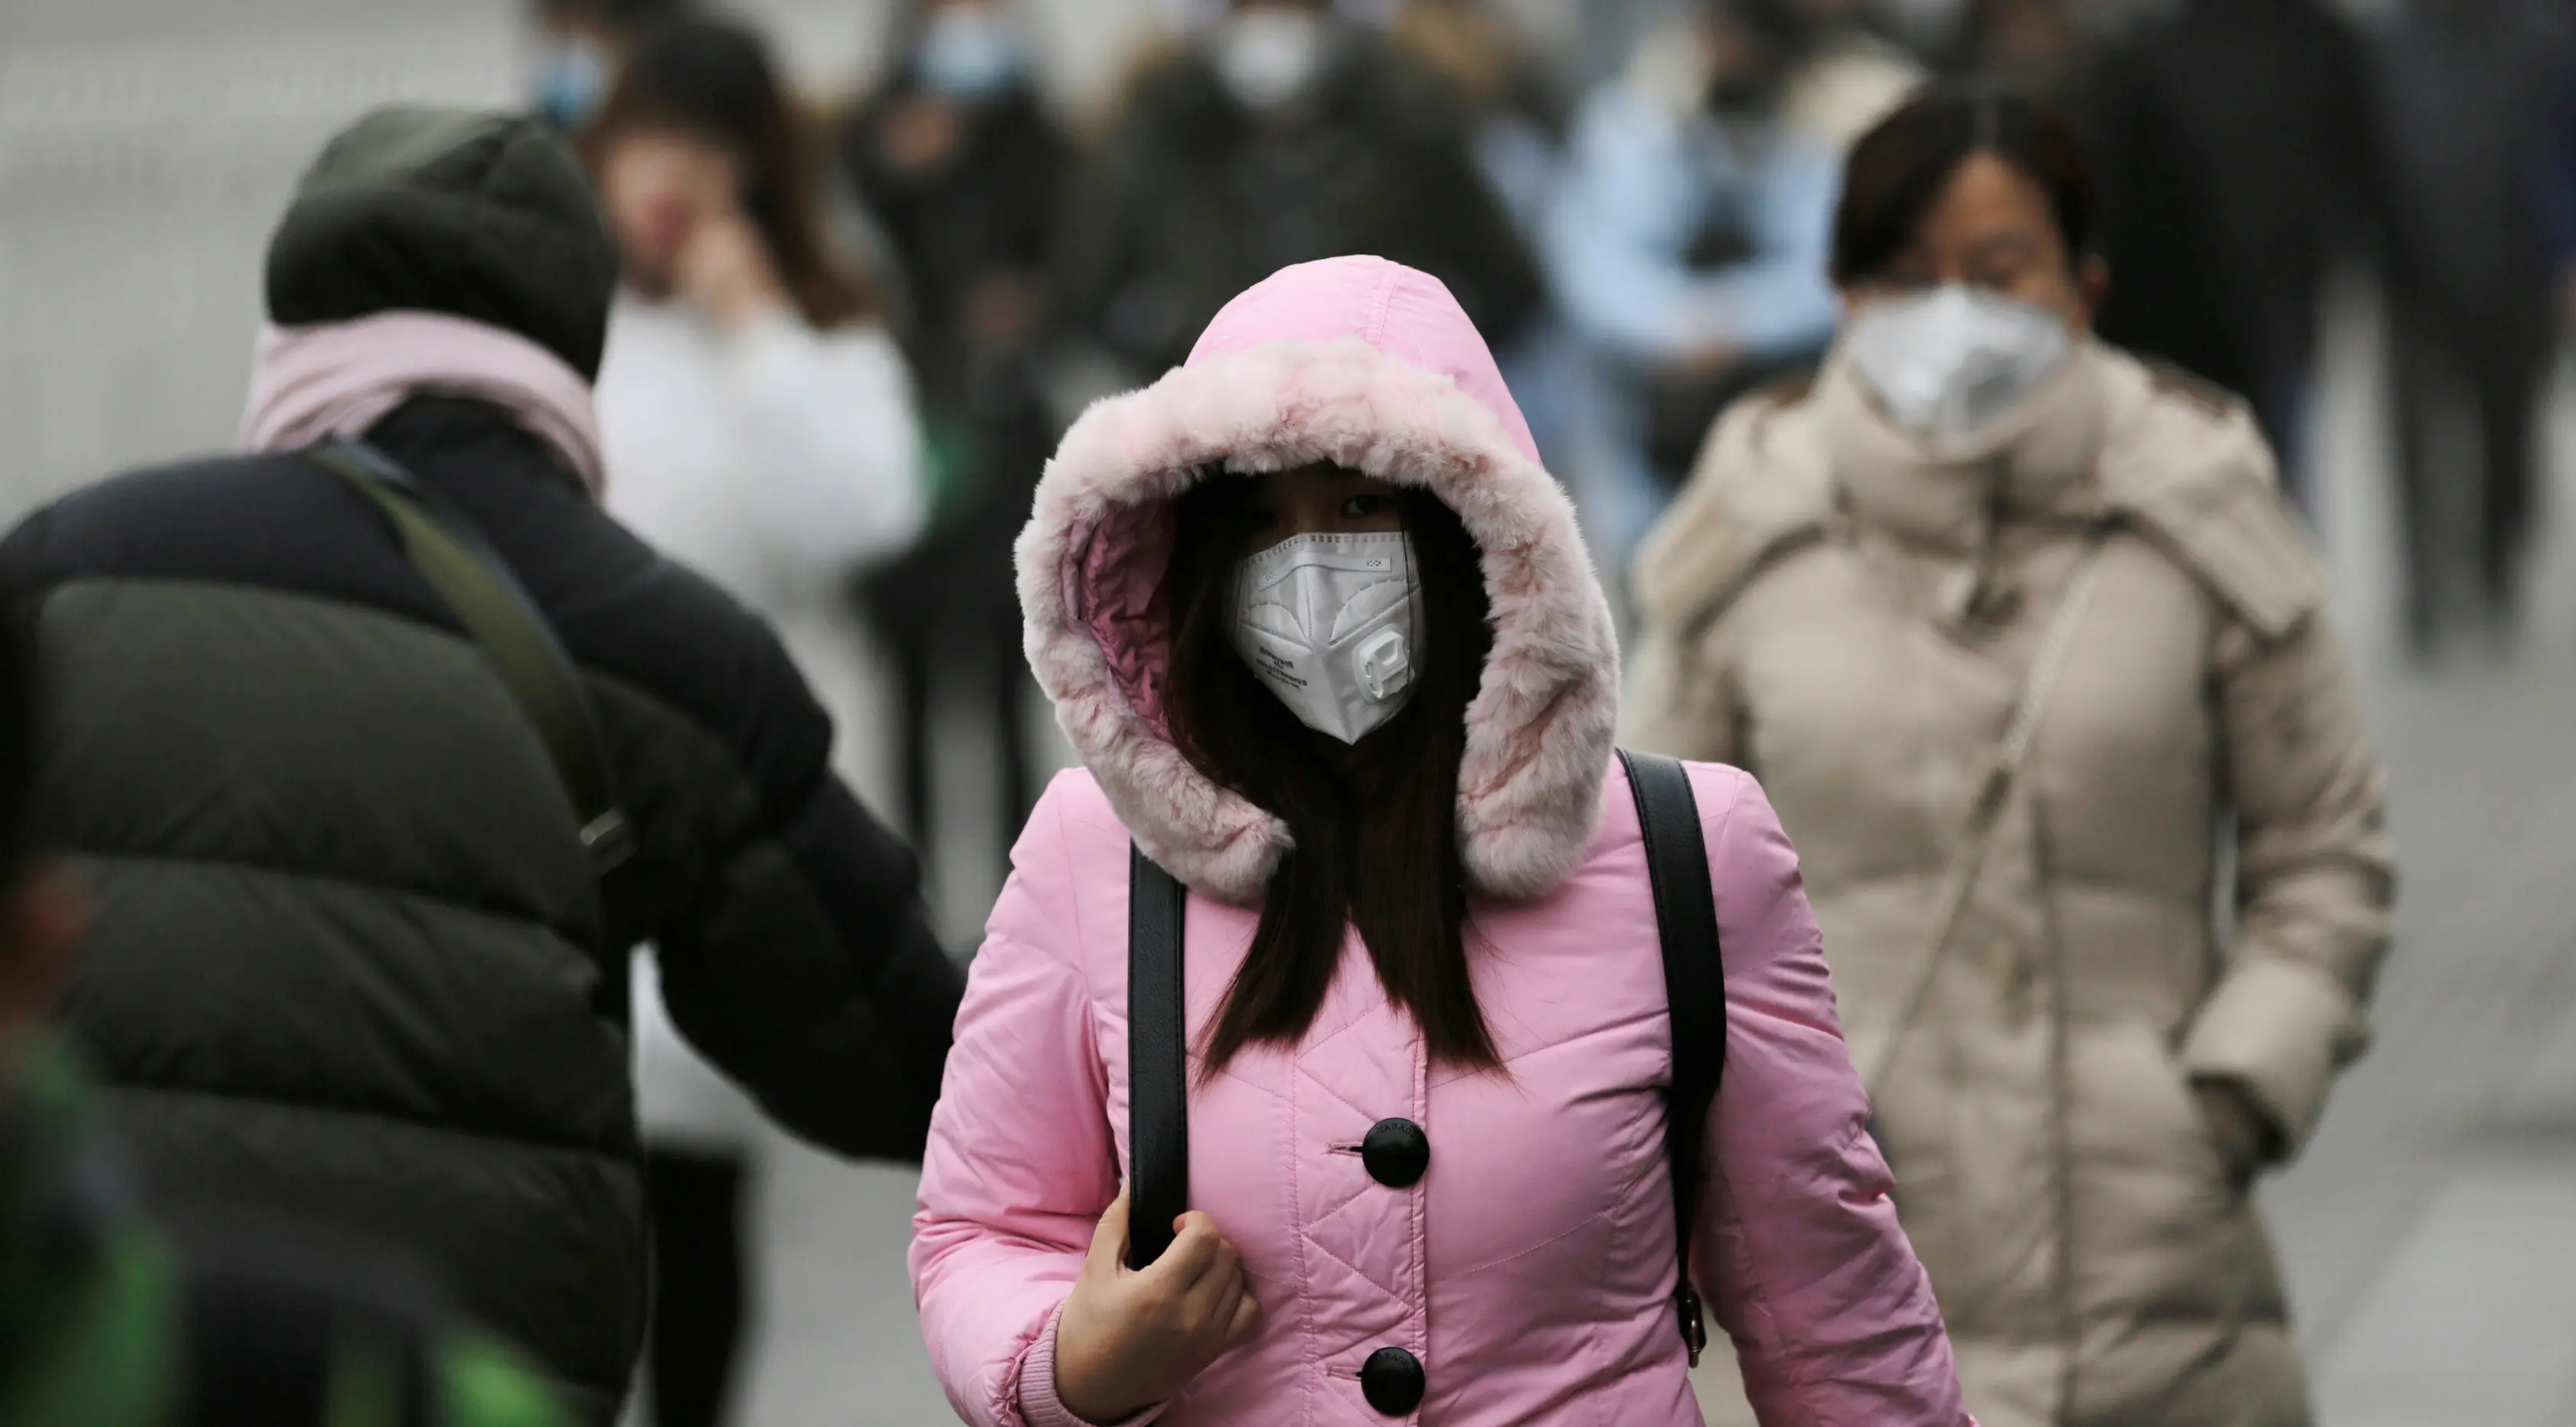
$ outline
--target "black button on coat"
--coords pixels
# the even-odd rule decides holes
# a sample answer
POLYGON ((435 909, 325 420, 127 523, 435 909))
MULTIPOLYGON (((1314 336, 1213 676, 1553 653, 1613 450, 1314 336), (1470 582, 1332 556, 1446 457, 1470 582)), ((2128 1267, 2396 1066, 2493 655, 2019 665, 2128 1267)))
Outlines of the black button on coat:
POLYGON ((1431 1150, 1425 1132, 1412 1121, 1398 1117, 1384 1119, 1373 1125, 1362 1142, 1361 1150, 1364 1167, 1373 1179, 1388 1187, 1407 1188, 1418 1182, 1427 1170, 1431 1150))
POLYGON ((1371 1354, 1359 1373, 1364 1395, 1372 1407, 1391 1417, 1411 1413, 1422 1402, 1426 1389, 1426 1376, 1420 1361, 1404 1348, 1384 1347, 1371 1354))

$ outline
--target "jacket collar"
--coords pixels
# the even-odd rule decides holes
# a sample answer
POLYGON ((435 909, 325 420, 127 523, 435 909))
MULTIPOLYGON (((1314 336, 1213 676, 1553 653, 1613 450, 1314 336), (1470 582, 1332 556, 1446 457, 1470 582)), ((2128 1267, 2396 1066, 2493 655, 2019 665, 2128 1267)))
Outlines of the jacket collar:
POLYGON ((1829 359, 1815 396, 1826 452, 1842 502, 1853 519, 1941 555, 1970 556, 1986 551, 1998 526, 2018 519, 2087 519, 2102 512, 2103 499, 2095 474, 2108 424, 2108 390, 2102 348, 2089 339, 2077 345, 2065 363, 2015 411, 1972 440, 1947 444, 1900 429, 1885 416, 1841 352, 1829 359))

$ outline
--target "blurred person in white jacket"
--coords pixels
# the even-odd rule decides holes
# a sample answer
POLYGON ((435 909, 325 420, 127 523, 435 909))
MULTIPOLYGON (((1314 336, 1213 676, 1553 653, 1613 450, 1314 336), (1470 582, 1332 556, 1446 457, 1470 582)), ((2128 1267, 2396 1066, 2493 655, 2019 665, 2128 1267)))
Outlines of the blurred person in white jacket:
MULTIPOLYGON (((910 373, 861 282, 838 263, 815 191, 821 172, 760 37, 729 21, 687 20, 664 28, 639 44, 584 139, 625 267, 597 390, 613 513, 674 558, 699 570, 769 619, 835 722, 834 765, 863 793, 881 793, 880 697, 851 590, 854 574, 903 550, 923 525, 922 443, 910 373)), ((651 958, 640 957, 634 987, 640 1120, 648 1150, 659 1279, 647 1374, 657 1427, 711 1427, 725 1417, 748 1297, 743 1206, 759 1113, 683 1044, 663 1010, 651 958)))

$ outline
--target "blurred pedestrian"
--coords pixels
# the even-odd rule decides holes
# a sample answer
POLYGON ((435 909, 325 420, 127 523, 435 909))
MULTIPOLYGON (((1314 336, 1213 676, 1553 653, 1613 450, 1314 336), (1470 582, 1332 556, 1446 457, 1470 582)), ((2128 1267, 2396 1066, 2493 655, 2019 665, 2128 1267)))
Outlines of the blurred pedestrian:
POLYGON ((1818 137, 1784 122, 1782 99, 1798 58, 1801 30, 1786 0, 1686 0, 1642 40, 1627 70, 1586 99, 1575 122, 1567 177, 1548 226, 1547 256, 1555 291, 1593 353, 1584 427, 1569 472, 1595 541, 1613 569, 1661 509, 1718 411, 1741 391, 1814 360, 1830 337, 1836 306, 1822 272, 1836 176, 1833 153, 1818 137))
POLYGON ((72 876, 38 845, 33 829, 39 712, 35 661, 15 612, 0 616, 0 1147, 0 1421, 32 1427, 179 1427, 215 1423, 310 1427, 365 1421, 392 1427, 553 1427, 565 1420, 548 1392, 517 1356, 449 1312, 422 1276, 366 1247, 296 1238, 282 1228, 236 1223, 177 1236, 140 1208, 80 1058, 49 1022, 54 1001, 80 953, 85 910, 72 876))
POLYGON ((1975 0, 1968 10, 1957 69, 1970 77, 2028 94, 2066 110, 2088 60, 2091 35, 2079 19, 2074 0, 1975 0))
POLYGON ((921 1190, 911 1262, 934 1366, 969 1423, 1114 1422, 1152 1411, 1173 1427, 1291 1420, 1561 1420, 1569 1409, 1629 1427, 1698 1424, 1685 1369, 1698 1300, 1676 1275, 1686 1264, 1747 1354, 1765 1422, 1965 1423, 1938 1312, 1888 1201, 1790 848, 1752 780, 1725 768, 1672 766, 1709 833, 1674 880, 1713 881, 1724 1029, 1690 1017, 1723 1061, 1706 1154, 1669 1177, 1664 1094, 1694 1057, 1668 1001, 1640 818, 1612 747, 1619 661, 1609 612, 1564 495, 1542 467, 1484 343, 1436 279, 1375 258, 1293 266, 1229 303, 1180 370, 1079 420, 1047 471, 1019 554, 1030 658, 1089 768, 1058 779, 1034 815, 974 971, 921 1190), (1175 1219, 1139 1141, 1179 1122, 1188 1205, 1175 1219), (1146 909, 1159 904, 1181 941, 1158 976, 1146 909), (1159 1042, 1169 1077, 1133 1070, 1159 1042))
POLYGON ((1902 46, 1886 35, 1869 0, 1791 0, 1790 11, 1797 21, 1795 62, 1784 82, 1782 109, 1784 120, 1813 139, 1838 159, 1854 140, 1904 101, 1927 78, 1927 70, 1902 46))
POLYGON ((695 10, 695 0, 533 0, 530 9, 536 53, 529 73, 534 111, 563 132, 578 133, 596 114, 640 38, 659 26, 679 19, 695 10))
MULTIPOLYGON (((923 523, 922 441, 906 364, 865 287, 838 262, 813 195, 822 170, 760 37, 734 22, 696 18, 663 26, 636 49, 582 143, 619 248, 621 277, 596 396, 613 516, 765 617, 834 723, 833 768, 856 787, 876 787, 883 695, 851 588, 856 574, 901 552, 923 523)), ((657 1427, 711 1427, 724 1418, 751 1296, 745 1214, 761 1120, 754 1106, 688 1050, 662 1005, 658 970, 647 958, 634 980, 640 1119, 645 1138, 658 1280, 647 1374, 657 1427)))
POLYGON ((1942 1299, 1971 1409, 1986 1427, 2137 1421, 2184 1427, 2288 1427, 2311 1420, 2285 1305, 2250 1190, 2309 1140, 2337 1074, 2362 1048, 2393 887, 2378 771, 2329 617, 2321 566, 2280 500, 2260 433, 2239 401, 2102 344, 2089 330, 2104 284, 2084 155, 2068 123, 2026 98, 1944 88, 1908 104, 1854 148, 1837 221, 1832 271, 1852 314, 1813 388, 1772 391, 1730 412, 1687 492, 1641 556, 1637 587, 1653 632, 1640 659, 1629 735, 1641 746, 1740 765, 1764 780, 1799 848, 1904 1221, 1942 1299), (2213 924, 2213 879, 2232 867, 2231 924, 2213 924))
POLYGON ((766 625, 609 519, 590 386, 606 337, 618 257, 576 155, 534 118, 407 107, 371 113, 333 139, 303 178, 267 252, 266 313, 240 454, 145 470, 72 495, 30 516, 0 548, 0 586, 33 608, 57 670, 58 719, 40 771, 46 834, 70 853, 96 898, 97 926, 66 1007, 107 1080, 107 1103, 155 1188, 175 1202, 244 1204, 395 1240, 454 1278, 468 1307, 539 1356, 589 1422, 614 1417, 644 1333, 645 1211, 626 1029, 628 947, 654 940, 671 1014, 787 1127, 848 1155, 917 1156, 938 1084, 960 980, 924 923, 911 856, 829 774, 830 725, 766 625))
POLYGON ((2279 460, 2292 498, 2307 504, 2306 437, 2323 286, 2335 260, 2364 254, 2380 234, 2386 206, 2365 48, 2330 0, 2182 0, 2170 13, 2133 26, 2099 55, 2082 101, 2100 158, 2103 250, 2117 279, 2099 315, 2105 339, 2146 356, 2169 360, 2248 399, 2279 460))
POLYGON ((1041 395, 1038 342, 1047 261, 1074 154, 1040 97, 1023 14, 1010 0, 914 0, 895 30, 895 61, 883 82, 854 109, 839 131, 838 156, 851 187, 885 229, 911 285, 907 347, 921 379, 937 496, 930 533, 906 556, 875 571, 865 582, 865 602, 889 653, 897 685, 896 739, 903 814, 916 845, 937 846, 934 745, 955 733, 958 720, 933 721, 945 676, 963 680, 986 716, 976 763, 999 771, 990 865, 998 866, 1010 838, 1035 801, 1040 755, 1023 729, 1030 685, 1020 655, 1009 549, 1058 428, 1041 395))
POLYGON ((2576 73, 2572 75, 2550 111, 2553 121, 2549 145, 2549 171, 2544 185, 2549 255, 2557 278, 2562 323, 2576 327, 2576 73))
POLYGON ((1472 148, 1487 180, 1525 236, 1533 239, 1560 166, 1566 108, 1553 76, 1509 17, 1491 0, 1404 0, 1389 20, 1388 35, 1396 47, 1445 79, 1468 109, 1472 148))
POLYGON ((2414 653, 2430 654, 2445 631, 2465 621, 2508 635, 2514 626, 2531 532, 2539 405, 2557 347, 2561 272, 2550 234, 2553 121, 2576 88, 2563 11, 2528 0, 2409 0, 2380 45, 2387 160, 2397 233, 2391 286, 2400 507, 2408 569, 2403 623, 2414 653))
POLYGON ((1149 379, 1183 360, 1195 335, 1231 296, 1283 265, 1330 256, 1373 253, 1432 272, 1451 288, 1488 341, 1508 345, 1543 297, 1539 275, 1524 243, 1475 161, 1468 113, 1448 84, 1375 31, 1337 15, 1326 0, 1231 0, 1223 14, 1137 77, 1080 186, 1055 267, 1055 312, 1067 332, 1103 353, 1127 378, 1149 379))
MULTIPOLYGON (((1466 105, 1476 161, 1525 242, 1535 251, 1544 241, 1544 227, 1563 178, 1569 117, 1565 80, 1538 48, 1522 17, 1507 12, 1500 0, 1405 0, 1388 22, 1391 42, 1446 79, 1466 105)), ((1515 334, 1495 346, 1495 356, 1545 459, 1563 461, 1586 413, 1587 351, 1552 295, 1544 291, 1515 334)))
POLYGON ((1875 0, 1871 7, 1878 22, 1921 63, 1934 68, 1950 68, 1970 29, 1974 0, 1875 0))

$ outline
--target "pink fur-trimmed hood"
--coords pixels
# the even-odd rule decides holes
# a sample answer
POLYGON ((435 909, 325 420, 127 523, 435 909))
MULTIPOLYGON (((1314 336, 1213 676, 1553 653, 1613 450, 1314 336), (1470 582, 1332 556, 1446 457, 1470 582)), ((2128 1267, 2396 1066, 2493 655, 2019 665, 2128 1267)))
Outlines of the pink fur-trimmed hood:
POLYGON ((1476 891, 1515 900, 1546 893, 1571 873, 1594 837, 1617 717, 1618 657, 1611 616, 1565 495, 1546 471, 1488 350, 1453 297, 1437 279, 1379 258, 1349 257, 1290 267, 1240 295, 1215 318, 1184 365, 1145 389, 1098 402, 1075 423, 1045 472, 1016 552, 1027 656, 1070 738, 1130 833, 1149 856, 1195 890, 1238 904, 1257 903, 1289 839, 1280 820, 1209 781, 1171 743, 1161 717, 1159 685, 1169 648, 1165 616, 1155 600, 1171 548, 1170 502, 1213 464, 1266 472, 1325 459, 1392 483, 1424 488, 1455 510, 1479 547, 1494 629, 1493 648, 1469 714, 1458 813, 1464 870, 1476 891))

